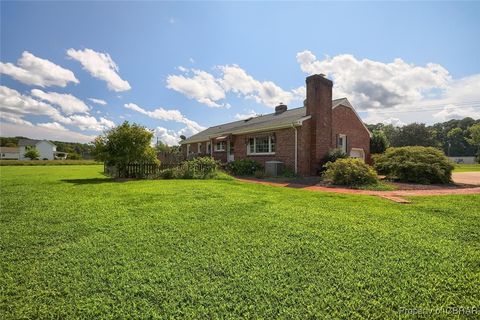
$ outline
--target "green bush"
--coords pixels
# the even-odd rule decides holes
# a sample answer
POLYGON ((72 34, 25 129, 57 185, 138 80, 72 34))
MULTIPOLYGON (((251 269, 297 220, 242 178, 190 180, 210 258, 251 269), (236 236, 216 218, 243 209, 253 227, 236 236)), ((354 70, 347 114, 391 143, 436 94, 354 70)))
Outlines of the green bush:
POLYGON ((67 158, 70 160, 81 160, 82 158, 82 156, 80 154, 76 153, 68 153, 67 158))
POLYGON ((203 157, 199 158, 195 158, 191 160, 182 162, 180 165, 172 169, 173 177, 179 179, 206 179, 214 177, 216 172, 218 168, 218 162, 210 157, 203 157))
POLYGON ((377 184, 378 180, 377 174, 373 168, 360 159, 352 158, 347 158, 345 159, 339 159, 334 162, 329 162, 325 165, 326 169, 324 176, 325 179, 330 181, 336 185, 359 186, 377 184))
POLYGON ((172 168, 168 168, 161 171, 160 170, 159 176, 163 179, 171 179, 175 178, 175 173, 173 169, 172 168))
POLYGON ((388 148, 385 153, 373 156, 375 167, 379 173, 387 176, 387 178, 395 179, 404 182, 410 182, 426 184, 435 183, 451 183, 451 174, 454 167, 442 151, 432 147, 410 146, 408 147, 388 148))
POLYGON ((257 170, 256 172, 255 170, 254 176, 255 178, 260 179, 264 179, 266 176, 265 172, 263 171, 265 170, 257 170))
POLYGON ((328 153, 323 159, 323 163, 334 162, 338 160, 339 159, 343 159, 348 157, 347 154, 340 149, 338 148, 334 148, 336 149, 331 149, 328 153))
POLYGON ((250 176, 254 175, 257 171, 263 170, 263 166, 261 164, 254 160, 248 159, 239 159, 241 160, 236 160, 229 163, 228 162, 227 168, 233 175, 240 176, 250 176))

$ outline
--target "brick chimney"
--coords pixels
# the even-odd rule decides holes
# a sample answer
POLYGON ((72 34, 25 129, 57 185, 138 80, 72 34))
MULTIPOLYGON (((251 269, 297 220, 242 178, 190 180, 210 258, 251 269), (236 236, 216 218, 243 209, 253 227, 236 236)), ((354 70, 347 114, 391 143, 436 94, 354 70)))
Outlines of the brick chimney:
POLYGON ((311 174, 316 174, 320 168, 321 162, 332 146, 332 90, 333 82, 325 77, 326 76, 317 74, 306 77, 306 115, 311 115, 311 155, 310 160, 311 174))
POLYGON ((287 111, 288 108, 286 104, 280 103, 279 105, 275 107, 275 114, 280 114, 286 111, 287 111))

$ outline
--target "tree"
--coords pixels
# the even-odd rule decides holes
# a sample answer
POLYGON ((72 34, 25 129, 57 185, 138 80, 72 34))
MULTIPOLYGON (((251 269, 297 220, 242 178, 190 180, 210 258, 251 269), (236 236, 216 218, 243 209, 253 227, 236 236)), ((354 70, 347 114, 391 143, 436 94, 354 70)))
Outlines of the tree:
POLYGON ((171 151, 171 147, 170 147, 166 144, 160 141, 157 141, 155 148, 156 152, 169 152, 171 151))
POLYGON ((466 138, 467 142, 468 142, 473 146, 475 147, 477 151, 476 155, 480 158, 480 123, 477 123, 468 128, 468 133, 470 134, 470 138, 466 138))
POLYGON ((389 142, 384 132, 380 130, 376 130, 372 132, 372 136, 370 142, 370 152, 373 153, 383 153, 389 146, 389 142))
POLYGON ((413 123, 408 125, 398 128, 398 132, 394 136, 391 141, 391 145, 395 147, 408 146, 438 146, 433 136, 432 132, 425 124, 421 123, 413 123))
POLYGON ((40 155, 39 151, 35 148, 30 148, 29 150, 25 152, 24 156, 32 160, 38 159, 40 156, 40 155))
POLYGON ((97 161, 104 161, 107 166, 116 166, 119 172, 123 171, 128 163, 158 163, 155 150, 151 145, 153 137, 153 132, 138 124, 130 124, 127 120, 124 123, 107 131, 102 135, 95 138, 94 142, 93 155, 97 161))

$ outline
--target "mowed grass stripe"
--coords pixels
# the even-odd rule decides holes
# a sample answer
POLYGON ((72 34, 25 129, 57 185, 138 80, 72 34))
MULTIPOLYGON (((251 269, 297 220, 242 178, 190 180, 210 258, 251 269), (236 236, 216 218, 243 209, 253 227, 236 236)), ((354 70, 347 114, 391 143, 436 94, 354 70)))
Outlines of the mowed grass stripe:
POLYGON ((413 198, 413 204, 403 205, 372 197, 330 194, 220 180, 175 180, 111 182, 101 174, 102 166, 1 167, 0 262, 2 276, 0 280, 0 318, 318 318, 398 318, 399 307, 428 308, 478 305, 480 280, 480 227, 479 196, 445 196, 413 198))

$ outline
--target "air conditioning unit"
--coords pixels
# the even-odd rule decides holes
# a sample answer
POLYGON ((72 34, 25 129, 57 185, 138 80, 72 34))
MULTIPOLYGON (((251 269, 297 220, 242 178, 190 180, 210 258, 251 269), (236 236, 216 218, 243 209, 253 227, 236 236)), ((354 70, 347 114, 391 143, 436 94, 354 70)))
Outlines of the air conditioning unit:
POLYGON ((277 176, 282 174, 284 170, 284 163, 280 161, 266 161, 265 164, 265 173, 270 176, 277 176))

